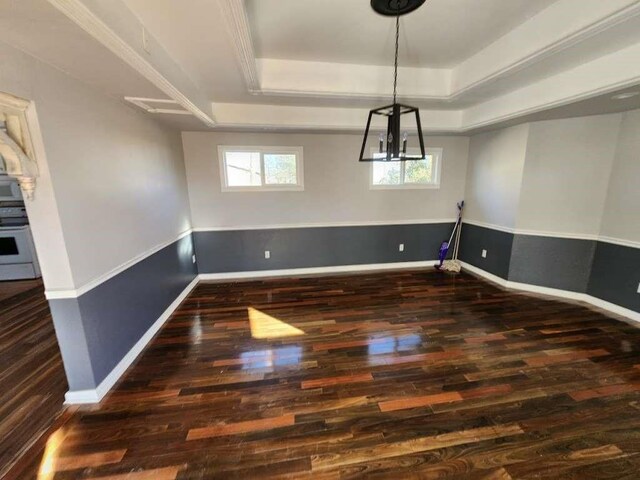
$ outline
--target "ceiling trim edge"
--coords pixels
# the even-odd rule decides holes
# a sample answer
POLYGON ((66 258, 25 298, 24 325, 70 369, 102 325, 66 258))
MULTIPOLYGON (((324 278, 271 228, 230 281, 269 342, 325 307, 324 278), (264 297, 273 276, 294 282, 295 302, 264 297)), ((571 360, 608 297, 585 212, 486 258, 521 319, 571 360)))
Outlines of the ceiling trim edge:
POLYGON ((574 46, 587 39, 619 24, 635 16, 640 15, 640 3, 634 3, 618 10, 605 17, 598 20, 542 48, 537 50, 514 62, 505 67, 485 76, 454 92, 445 99, 448 101, 453 101, 458 99, 459 97, 485 85, 485 84, 513 74, 570 47, 574 46))
MULTIPOLYGON (((509 76, 539 62, 640 14, 640 1, 618 9, 607 15, 525 56, 446 95, 414 94, 402 95, 407 101, 436 100, 451 103, 490 83, 509 76)), ((236 58, 241 67, 248 93, 254 95, 288 97, 309 97, 335 99, 341 99, 346 97, 375 100, 386 95, 382 93, 378 96, 374 93, 324 91, 320 90, 302 90, 271 88, 262 88, 252 41, 251 32, 244 0, 218 0, 225 17, 229 33, 233 41, 236 58)), ((460 64, 450 70, 454 75, 460 64)))
POLYGON ((247 12, 245 7, 244 0, 217 0, 222 12, 228 32, 232 40, 236 59, 241 68, 247 89, 251 93, 260 92, 260 84, 250 27, 247 12))
POLYGON ((48 0, 49 3, 60 11, 74 22, 81 28, 133 68, 154 85, 181 105, 208 126, 216 125, 214 118, 203 111, 185 95, 179 90, 125 41, 118 35, 79 0, 48 0))

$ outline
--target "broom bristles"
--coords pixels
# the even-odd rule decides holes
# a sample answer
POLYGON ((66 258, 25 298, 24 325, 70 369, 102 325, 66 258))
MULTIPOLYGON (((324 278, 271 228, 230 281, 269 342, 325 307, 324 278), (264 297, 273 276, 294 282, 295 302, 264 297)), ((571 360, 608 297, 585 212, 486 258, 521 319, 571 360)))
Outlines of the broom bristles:
POLYGON ((448 271, 457 273, 461 271, 461 265, 459 261, 455 260, 446 260, 443 264, 440 270, 448 271))

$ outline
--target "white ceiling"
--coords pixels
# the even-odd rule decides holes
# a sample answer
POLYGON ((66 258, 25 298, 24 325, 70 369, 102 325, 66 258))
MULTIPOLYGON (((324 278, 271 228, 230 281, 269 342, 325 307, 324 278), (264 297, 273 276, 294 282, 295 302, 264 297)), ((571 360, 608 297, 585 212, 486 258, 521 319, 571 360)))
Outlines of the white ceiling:
POLYGON ((71 75, 95 86, 104 92, 120 98, 126 96, 158 96, 162 93, 152 86, 133 69, 117 58, 104 46, 88 37, 84 31, 44 0, 0 0, 0 40, 14 46, 71 75))
MULTIPOLYGON (((214 129, 238 130, 355 131, 362 129, 368 110, 388 100, 392 89, 393 19, 374 14, 367 0, 73 0, 0 0, 0 40, 15 46, 117 98, 128 96, 172 98, 189 111, 215 115, 215 123, 188 116, 152 115, 179 130, 214 129), (143 27, 152 46, 148 52, 141 47, 143 27)), ((576 0, 429 0, 417 11, 403 18, 399 94, 402 101, 421 107, 424 130, 436 132, 466 133, 519 121, 622 111, 638 107, 638 98, 613 103, 610 92, 639 88, 640 72, 640 0, 579 0, 580 8, 576 8, 576 0)))
MULTIPOLYGON (((375 65, 392 65, 395 37, 395 18, 382 16, 372 10, 367 0, 247 0, 246 4, 252 31, 255 51, 258 58, 268 58, 375 65)), ((438 68, 454 66, 471 56, 557 0, 428 0, 420 9, 401 17, 400 59, 401 65, 438 68)))

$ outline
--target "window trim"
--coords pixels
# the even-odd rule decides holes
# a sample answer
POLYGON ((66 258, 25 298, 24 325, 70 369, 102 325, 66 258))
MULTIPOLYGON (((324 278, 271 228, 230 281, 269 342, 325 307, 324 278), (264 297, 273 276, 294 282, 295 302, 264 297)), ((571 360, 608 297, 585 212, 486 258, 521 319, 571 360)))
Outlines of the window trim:
POLYGON ((228 145, 218 145, 218 159, 220 175, 221 192, 266 192, 289 191, 304 191, 304 171, 303 150, 303 146, 290 147, 292 146, 260 146, 246 145, 242 146, 228 145), (229 186, 228 183, 225 158, 226 152, 258 152, 260 155, 261 179, 262 185, 248 186, 229 186), (264 168, 264 154, 296 154, 296 184, 274 184, 266 185, 264 182, 265 169, 264 168))
MULTIPOLYGON (((399 190, 422 189, 439 189, 441 182, 441 175, 443 156, 443 148, 439 147, 434 147, 432 148, 425 148, 425 155, 432 155, 435 159, 435 175, 434 182, 426 184, 416 183, 404 183, 404 178, 405 162, 412 160, 400 161, 401 167, 401 178, 403 182, 397 185, 377 185, 373 183, 374 168, 375 162, 368 162, 371 164, 369 170, 369 190, 399 190)), ((414 154, 420 154, 420 149, 409 149, 407 153, 414 154)), ((378 153, 375 148, 371 148, 371 152, 372 158, 375 153, 378 153)))

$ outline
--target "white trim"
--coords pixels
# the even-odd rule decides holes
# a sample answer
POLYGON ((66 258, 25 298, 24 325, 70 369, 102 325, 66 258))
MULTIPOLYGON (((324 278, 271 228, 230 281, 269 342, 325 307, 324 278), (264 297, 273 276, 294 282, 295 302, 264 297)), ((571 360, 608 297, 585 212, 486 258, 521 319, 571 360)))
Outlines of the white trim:
POLYGON ((640 248, 640 242, 636 241, 592 234, 545 231, 517 229, 481 222, 473 220, 463 219, 463 223, 499 231, 516 235, 558 238, 595 241, 608 243, 635 248, 640 248))
POLYGON ((363 264, 336 266, 285 269, 273 270, 249 271, 217 273, 200 274, 199 278, 204 281, 211 280, 240 279, 253 279, 269 277, 279 277, 338 273, 353 272, 360 272, 403 269, 431 267, 439 263, 434 260, 432 261, 423 261, 401 262, 373 264, 363 264))
POLYGON ((222 193, 245 192, 304 191, 304 150, 302 146, 239 146, 219 145, 217 149, 218 151, 218 161, 220 173, 220 185, 222 193), (229 186, 228 182, 226 164, 226 152, 244 152, 259 153, 260 159, 260 168, 261 184, 252 186, 229 186), (265 154, 294 154, 296 159, 296 184, 265 184, 265 173, 264 158, 265 154))
POLYGON ((488 272, 465 262, 461 262, 463 269, 488 280, 506 289, 518 290, 527 292, 547 295, 587 303, 594 306, 615 314, 623 316, 635 322, 640 322, 640 313, 589 295, 588 294, 522 283, 509 281, 488 272))
POLYGON ((640 14, 640 4, 636 2, 615 11, 609 15, 596 21, 537 50, 523 57, 500 69, 490 73, 471 83, 465 86, 460 88, 447 97, 447 100, 452 101, 488 83, 494 82, 500 78, 507 77, 573 46, 604 31, 617 25, 620 23, 640 14))
POLYGON ((241 69, 247 90, 251 93, 256 93, 260 92, 260 84, 255 55, 253 48, 250 25, 245 7, 244 0, 218 0, 218 4, 224 18, 226 27, 233 44, 235 57, 241 69))
POLYGON ((481 227, 499 231, 514 234, 516 229, 510 227, 506 227, 488 223, 473 220, 463 219, 462 224, 468 224, 481 227))
POLYGON ((636 241, 628 240, 618 238, 603 236, 598 237, 598 241, 617 245, 629 247, 634 248, 640 248, 640 241, 636 241))
POLYGON ((169 99, 157 99, 141 97, 135 97, 125 96, 124 99, 149 113, 164 113, 171 114, 192 115, 192 112, 182 109, 178 109, 158 108, 148 105, 148 103, 156 103, 165 104, 180 105, 177 101, 169 99))
POLYGON ((98 403, 109 391, 117 382, 145 348, 166 322, 182 302, 191 292, 199 282, 199 278, 197 275, 167 308, 163 313, 151 326, 107 376, 95 389, 76 391, 68 391, 65 395, 65 404, 85 404, 98 403))
MULTIPOLYGON (((350 272, 360 272, 431 267, 439 262, 435 261, 426 261, 404 262, 305 268, 204 274, 197 275, 190 283, 162 314, 101 383, 94 389, 67 392, 65 396, 65 404, 89 404, 99 402, 117 382, 158 332, 182 302, 201 281, 237 279, 255 279, 260 278, 350 272)), ((640 313, 622 307, 586 294, 508 281, 465 262, 461 262, 464 269, 493 282, 505 288, 548 295, 557 297, 585 302, 618 315, 624 316, 635 322, 640 322, 640 313)))
POLYGON ((532 236, 549 237, 571 239, 581 240, 585 240, 598 241, 599 236, 595 234, 572 233, 560 232, 541 231, 531 230, 527 230, 515 229, 515 235, 532 236))
POLYGON ((202 110, 177 88, 150 63, 133 48, 79 0, 47 0, 51 4, 104 46, 129 65, 160 90, 176 101, 184 108, 190 112, 208 126, 214 126, 215 122, 213 118, 202 110))
POLYGON ((587 302, 594 306, 611 312, 627 318, 635 322, 640 322, 640 313, 620 306, 592 296, 588 295, 587 302))
POLYGON ((367 226, 386 226, 401 225, 442 224, 455 223, 456 218, 450 218, 446 219, 419 219, 401 220, 363 221, 351 221, 341 222, 319 223, 293 224, 276 224, 254 225, 230 226, 223 226, 201 227, 193 228, 193 232, 235 231, 254 230, 285 229, 312 228, 348 227, 367 226))
MULTIPOLYGON (((447 85, 447 93, 439 95, 408 92, 403 97, 407 102, 416 101, 441 101, 447 103, 453 102, 503 78, 507 78, 584 41, 640 14, 640 4, 635 2, 616 10, 527 54, 472 81, 455 89, 454 83, 450 80, 447 85)), ((218 0, 233 44, 236 58, 241 67, 247 91, 253 95, 290 97, 295 96, 334 99, 355 98, 374 101, 380 98, 380 92, 363 93, 354 89, 341 91, 327 90, 312 90, 287 87, 279 88, 271 86, 261 87, 260 77, 252 44, 251 30, 243 0, 218 0)), ((472 56, 446 70, 449 76, 454 77, 459 73, 459 67, 474 57, 472 56)), ((300 79, 304 74, 313 75, 314 71, 308 73, 300 69, 295 77, 300 79)), ((344 65, 327 62, 327 68, 331 70, 331 65, 344 65)), ((435 69, 415 68, 414 70, 429 71, 435 69)), ((366 67, 361 64, 351 64, 355 67, 366 67)), ((476 54, 480 54, 491 47, 487 47, 476 54)), ((292 62, 305 63, 300 61, 288 60, 292 62)))
MULTIPOLYGON (((400 173, 400 179, 402 183, 398 184, 373 184, 373 178, 375 165, 379 162, 371 161, 369 171, 369 190, 393 190, 428 189, 440 189, 443 154, 443 148, 439 147, 425 148, 425 156, 431 156, 433 160, 434 181, 429 183, 405 183, 404 178, 406 165, 406 161, 412 160, 398 160, 401 168, 400 173)), ((410 148, 407 153, 411 155, 421 155, 419 148, 410 148)), ((378 152, 372 146, 370 153, 372 159, 378 152)))
POLYGON ((137 256, 118 266, 106 273, 86 283, 77 289, 61 290, 45 290, 45 297, 48 299, 55 299, 76 298, 91 290, 101 284, 121 273, 132 266, 156 253, 166 247, 176 242, 192 233, 191 228, 171 240, 157 245, 137 256))

